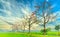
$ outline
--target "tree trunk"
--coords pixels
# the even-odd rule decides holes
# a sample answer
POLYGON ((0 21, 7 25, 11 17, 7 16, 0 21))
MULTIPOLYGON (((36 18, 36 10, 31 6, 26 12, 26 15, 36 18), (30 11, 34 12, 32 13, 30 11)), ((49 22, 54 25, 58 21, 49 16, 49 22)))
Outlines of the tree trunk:
POLYGON ((46 35, 46 25, 45 27, 46 23, 45 21, 46 21, 44 16, 44 35, 46 35))
POLYGON ((30 17, 29 20, 29 34, 30 32, 30 27, 31 29, 30 21, 30 17))
POLYGON ((24 33, 25 31, 25 25, 23 31, 24 33))
POLYGON ((30 24, 29 26, 29 34, 30 32, 30 24))
POLYGON ((46 28, 44 23, 44 35, 46 35, 46 28))

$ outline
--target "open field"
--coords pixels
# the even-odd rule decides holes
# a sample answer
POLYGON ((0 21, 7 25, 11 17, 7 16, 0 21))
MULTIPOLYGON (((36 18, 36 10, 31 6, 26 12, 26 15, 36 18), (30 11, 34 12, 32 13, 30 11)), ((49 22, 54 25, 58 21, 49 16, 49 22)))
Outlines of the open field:
POLYGON ((30 33, 26 33, 18 32, 6 32, 8 33, 4 32, 6 33, 0 33, 0 37, 60 37, 60 36, 57 35, 57 32, 51 32, 46 35, 41 35, 43 34, 33 32, 29 34, 30 33))

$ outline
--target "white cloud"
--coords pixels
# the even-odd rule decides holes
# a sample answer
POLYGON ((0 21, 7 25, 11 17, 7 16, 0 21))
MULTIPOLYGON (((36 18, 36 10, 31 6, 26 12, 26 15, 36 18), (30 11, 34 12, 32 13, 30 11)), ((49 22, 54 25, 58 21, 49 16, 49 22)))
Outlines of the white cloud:
POLYGON ((23 8, 21 9, 24 14, 28 16, 30 13, 28 12, 30 12, 28 8, 23 8))
POLYGON ((57 18, 60 18, 60 11, 58 11, 55 13, 57 16, 57 18))
POLYGON ((0 0, 0 1, 8 6, 12 5, 9 3, 11 2, 3 1, 5 0, 0 0))
POLYGON ((50 8, 54 8, 56 5, 57 4, 53 4, 50 8))
POLYGON ((6 10, 0 9, 0 11, 4 12, 5 13, 10 16, 11 16, 12 12, 8 10, 6 10))
POLYGON ((45 0, 47 1, 49 0, 45 0))

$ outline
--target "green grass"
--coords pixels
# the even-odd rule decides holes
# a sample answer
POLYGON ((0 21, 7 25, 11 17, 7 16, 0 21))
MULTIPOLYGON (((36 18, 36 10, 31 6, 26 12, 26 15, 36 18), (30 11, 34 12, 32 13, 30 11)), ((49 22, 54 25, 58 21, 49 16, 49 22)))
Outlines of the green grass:
POLYGON ((60 37, 60 36, 56 35, 57 32, 48 32, 48 34, 46 35, 41 35, 38 31, 37 33, 35 32, 31 32, 30 34, 26 33, 18 32, 9 32, 5 33, 0 33, 0 37, 60 37))

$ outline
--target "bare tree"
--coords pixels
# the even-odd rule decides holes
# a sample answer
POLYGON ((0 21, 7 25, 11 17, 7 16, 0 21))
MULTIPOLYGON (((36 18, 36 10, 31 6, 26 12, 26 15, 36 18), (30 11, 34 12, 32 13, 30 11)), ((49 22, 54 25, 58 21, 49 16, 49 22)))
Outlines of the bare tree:
POLYGON ((27 25, 27 22, 25 17, 24 20, 22 22, 23 27, 21 28, 23 28, 23 32, 24 32, 27 25))
POLYGON ((37 18, 34 12, 33 14, 32 12, 31 16, 30 14, 28 18, 27 16, 27 21, 29 29, 28 27, 29 30, 29 34, 31 29, 32 24, 36 23, 37 22, 37 18))
POLYGON ((51 4, 45 0, 44 1, 41 6, 35 6, 36 10, 35 12, 39 14, 38 15, 41 19, 42 24, 43 22, 44 32, 44 36, 46 33, 46 24, 52 21, 56 16, 54 16, 52 11, 51 4))

